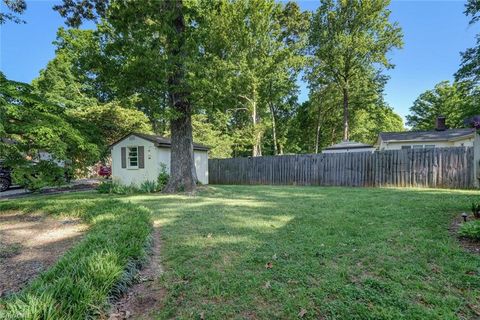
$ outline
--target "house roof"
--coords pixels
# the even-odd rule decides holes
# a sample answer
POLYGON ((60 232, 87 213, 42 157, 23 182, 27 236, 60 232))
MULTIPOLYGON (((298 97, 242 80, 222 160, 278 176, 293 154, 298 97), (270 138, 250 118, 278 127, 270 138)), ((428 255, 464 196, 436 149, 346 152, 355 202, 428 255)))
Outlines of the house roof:
MULTIPOLYGON (((172 139, 157 135, 152 135, 132 132, 125 136, 120 139, 111 145, 110 148, 132 135, 142 138, 155 144, 156 147, 165 147, 170 148, 171 146, 171 140, 172 139)), ((210 148, 204 145, 196 143, 193 143, 193 146, 194 150, 204 151, 208 151, 210 148)))
POLYGON ((379 138, 385 142, 402 141, 441 141, 448 140, 446 141, 457 140, 471 135, 475 132, 475 128, 462 128, 460 129, 449 129, 441 131, 431 130, 433 131, 418 131, 396 132, 383 132, 379 134, 379 138))
POLYGON ((328 147, 323 150, 338 150, 351 149, 370 148, 374 148, 372 145, 361 143, 353 141, 342 141, 341 143, 335 144, 328 147))

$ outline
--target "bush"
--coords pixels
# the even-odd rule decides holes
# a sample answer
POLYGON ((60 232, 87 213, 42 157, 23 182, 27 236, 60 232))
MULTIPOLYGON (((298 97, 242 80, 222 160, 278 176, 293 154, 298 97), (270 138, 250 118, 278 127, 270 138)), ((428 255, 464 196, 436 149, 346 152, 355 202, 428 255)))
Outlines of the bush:
POLYGON ((463 237, 469 238, 475 240, 480 241, 480 220, 475 220, 477 221, 472 221, 462 224, 459 231, 459 235, 463 237))
POLYGON ((108 193, 119 194, 126 195, 124 194, 143 193, 152 193, 162 191, 168 182, 170 177, 166 169, 166 165, 162 163, 161 166, 161 170, 157 178, 157 181, 145 181, 138 187, 134 185, 126 186, 117 182, 107 181, 102 182, 97 188, 98 193, 108 193))
POLYGON ((476 218, 480 218, 480 202, 474 203, 476 202, 472 202, 471 210, 473 214, 476 218))
POLYGON ((141 190, 134 185, 126 186, 121 184, 117 182, 108 181, 104 181, 97 187, 97 191, 100 193, 121 194, 121 195, 137 193, 141 191, 141 190))
POLYGON ((161 163, 161 170, 159 175, 157 179, 157 189, 158 191, 162 191, 167 184, 169 180, 170 177, 168 173, 167 172, 166 165, 163 163, 161 163))
POLYGON ((154 181, 149 181, 147 180, 142 183, 140 187, 140 192, 145 193, 153 193, 159 191, 158 186, 158 184, 154 181))
POLYGON ((40 161, 35 164, 29 163, 16 167, 13 172, 12 175, 14 181, 23 187, 33 191, 37 191, 48 186, 59 186, 66 183, 65 176, 65 169, 50 161, 40 161))

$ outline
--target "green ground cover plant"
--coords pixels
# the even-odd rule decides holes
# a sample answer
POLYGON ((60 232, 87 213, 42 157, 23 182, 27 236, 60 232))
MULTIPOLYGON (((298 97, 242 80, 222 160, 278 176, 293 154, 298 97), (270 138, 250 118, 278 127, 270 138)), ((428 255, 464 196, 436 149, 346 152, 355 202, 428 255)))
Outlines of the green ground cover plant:
POLYGON ((17 200, 6 202, 0 202, 0 212, 15 210, 25 212, 39 212, 56 216, 79 217, 91 226, 83 240, 66 253, 52 268, 43 273, 19 293, 0 301, 0 319, 87 319, 100 317, 107 310, 109 299, 118 297, 130 284, 137 269, 145 262, 149 248, 151 229, 151 218, 149 210, 139 205, 119 201, 113 198, 103 199, 88 193, 76 195, 41 197, 25 200, 17 200))
POLYGON ((459 213, 468 210, 469 204, 480 195, 479 191, 420 189, 265 186, 202 186, 197 196, 153 194, 118 196, 88 193, 47 197, 34 201, 0 202, 0 210, 42 211, 57 215, 65 214, 82 217, 93 224, 89 235, 100 240, 90 251, 79 244, 61 261, 22 293, 3 301, 7 311, 42 310, 43 315, 56 314, 57 309, 41 309, 51 298, 62 312, 85 311, 92 317, 99 315, 116 283, 122 283, 122 270, 129 260, 126 256, 144 256, 143 242, 131 237, 149 238, 148 211, 161 232, 161 262, 164 272, 159 276, 166 293, 158 310, 152 310, 154 319, 413 319, 477 319, 480 309, 480 257, 463 249, 448 229, 459 213), (116 228, 128 230, 121 244, 131 243, 130 249, 117 247, 118 232, 108 231, 116 228), (85 291, 73 290, 71 278, 92 285, 85 291), (91 264, 80 264, 82 253, 88 252, 91 264), (110 270, 112 264, 117 276, 103 276, 103 268, 110 270), (118 251, 118 265, 109 253, 118 251), (93 233, 97 225, 103 232, 93 233), (52 278, 52 290, 46 283, 52 278), (120 214, 110 214, 112 207, 120 214), (87 273, 91 265, 96 272, 87 273))

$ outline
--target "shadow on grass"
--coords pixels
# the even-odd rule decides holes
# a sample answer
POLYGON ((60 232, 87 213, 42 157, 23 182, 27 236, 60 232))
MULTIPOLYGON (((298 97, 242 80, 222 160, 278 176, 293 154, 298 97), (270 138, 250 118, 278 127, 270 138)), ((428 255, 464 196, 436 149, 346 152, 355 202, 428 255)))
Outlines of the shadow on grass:
POLYGON ((157 314, 161 318, 188 318, 203 311, 208 318, 221 319, 235 316, 255 318, 295 318, 301 309, 307 310, 307 318, 408 318, 437 319, 441 317, 475 317, 480 285, 478 270, 479 258, 463 251, 449 234, 447 228, 452 217, 463 210, 468 210, 470 203, 480 193, 471 191, 339 188, 300 187, 216 186, 196 197, 176 196, 151 197, 147 196, 132 197, 130 201, 150 207, 156 221, 161 225, 164 244, 163 263, 167 269, 163 279, 168 292, 164 308, 157 314), (273 268, 266 267, 269 262, 273 268))
POLYGON ((60 305, 61 312, 94 315, 100 313, 111 287, 132 255, 142 257, 141 242, 131 240, 143 236, 149 225, 135 220, 144 216, 138 206, 146 206, 161 229, 163 247, 162 264, 167 268, 161 279, 167 290, 164 304, 157 314, 159 318, 198 318, 202 312, 208 319, 241 318, 296 318, 302 309, 306 310, 305 318, 372 319, 403 319, 474 318, 480 295, 479 257, 464 252, 446 231, 451 218, 462 211, 468 210, 471 201, 480 195, 476 191, 441 190, 255 186, 216 186, 203 190, 197 197, 162 195, 140 195, 121 197, 90 194, 46 198, 18 203, 0 203, 0 210, 13 210, 17 207, 29 212, 41 210, 60 216, 65 214, 81 217, 95 226, 90 245, 79 246, 57 269, 53 269, 26 293, 9 305, 10 310, 42 309, 50 302, 60 305), (47 281, 54 283, 54 290, 46 285, 47 281), (103 286, 101 291, 91 286, 103 286), (39 296, 42 304, 35 303, 39 296))
POLYGON ((132 281, 134 273, 146 260, 152 229, 150 212, 146 208, 120 201, 112 197, 101 197, 91 194, 34 198, 27 200, 0 203, 0 211, 8 212, 14 210, 25 212, 40 212, 57 216, 68 216, 81 218, 91 226, 82 241, 64 255, 53 267, 42 274, 21 292, 0 301, 0 319, 82 319, 99 317, 106 311, 109 297, 119 297, 132 281))

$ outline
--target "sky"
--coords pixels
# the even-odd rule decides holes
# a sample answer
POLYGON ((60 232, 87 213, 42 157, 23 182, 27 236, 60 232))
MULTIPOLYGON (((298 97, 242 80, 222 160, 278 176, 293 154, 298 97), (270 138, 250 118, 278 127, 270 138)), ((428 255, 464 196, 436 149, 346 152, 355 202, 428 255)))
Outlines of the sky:
MULTIPOLYGON (((465 1, 393 1, 390 6, 391 20, 399 23, 404 33, 404 47, 389 54, 391 61, 396 67, 385 72, 391 77, 385 88, 385 99, 390 106, 403 117, 407 115, 414 100, 424 91, 432 88, 442 80, 453 80, 453 75, 458 68, 461 60, 460 52, 475 45, 475 35, 480 32, 480 23, 472 26, 468 24, 468 18, 463 14, 465 1)), ((51 7, 59 1, 43 0, 29 0, 27 4, 27 12, 21 17, 28 23, 24 24, 8 23, 0 26, 0 69, 9 79, 30 83, 54 56, 56 47, 51 43, 55 40, 57 28, 64 25, 64 21, 51 7)), ((298 1, 302 9, 315 10, 318 6, 319 0, 311 1, 298 1)), ((300 101, 308 99, 308 90, 304 83, 300 83, 300 101)))

